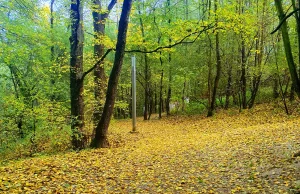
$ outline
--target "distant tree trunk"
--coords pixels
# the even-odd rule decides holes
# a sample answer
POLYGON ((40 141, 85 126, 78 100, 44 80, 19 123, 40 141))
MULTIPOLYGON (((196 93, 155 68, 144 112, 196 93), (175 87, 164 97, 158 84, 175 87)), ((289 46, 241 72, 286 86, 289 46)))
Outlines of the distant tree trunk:
POLYGON ((278 75, 277 73, 276 73, 273 78, 274 82, 273 91, 273 96, 275 99, 279 97, 278 86, 279 88, 278 77, 277 79, 278 75))
MULTIPOLYGON (((265 16, 266 0, 263 0, 262 14, 262 18, 260 31, 258 39, 256 41, 256 50, 259 50, 259 52, 256 52, 255 55, 255 66, 256 70, 254 76, 252 84, 251 96, 248 104, 248 108, 251 109, 254 105, 255 99, 257 95, 261 79, 262 73, 262 64, 264 53, 265 32, 265 16)), ((257 15, 259 15, 259 13, 257 10, 257 15)))
MULTIPOLYGON (((19 87, 21 91, 23 87, 21 81, 21 79, 20 79, 17 67, 14 65, 10 65, 7 67, 9 67, 11 75, 11 77, 13 84, 15 92, 16 99, 20 99, 19 91, 18 89, 19 87)), ((19 114, 18 114, 16 119, 15 121, 17 125, 19 136, 20 138, 24 138, 23 123, 23 113, 19 114)))
POLYGON ((225 106, 226 111, 229 107, 230 101, 230 97, 232 93, 231 90, 233 89, 231 88, 232 82, 232 65, 230 64, 229 63, 228 76, 226 89, 226 93, 225 106))
MULTIPOLYGON (((215 39, 216 37, 216 64, 217 62, 216 69, 216 76, 214 82, 214 86, 211 101, 211 103, 208 109, 208 113, 207 115, 208 117, 213 116, 213 111, 215 110, 215 106, 217 93, 218 86, 221 75, 221 58, 220 54, 219 37, 219 33, 217 30, 216 34, 215 39)), ((215 13, 217 10, 217 0, 215 0, 215 13)), ((216 15, 216 28, 218 25, 218 19, 216 15)))
POLYGON ((161 58, 161 51, 160 53, 160 60, 161 68, 160 83, 159 98, 159 119, 163 118, 162 117, 163 107, 163 79, 164 73, 162 65, 163 66, 162 56, 161 58))
POLYGON ((109 79, 107 91, 106 95, 106 99, 102 115, 100 121, 97 126, 96 130, 95 137, 92 142, 91 146, 96 148, 105 147, 109 147, 109 143, 107 138, 107 134, 109 125, 113 111, 117 92, 117 88, 120 74, 123 62, 125 48, 126 42, 127 31, 130 13, 132 4, 132 0, 124 0, 121 15, 119 24, 117 42, 114 63, 109 79))
POLYGON ((144 96, 145 94, 144 103, 144 120, 148 120, 149 109, 150 93, 150 88, 149 84, 150 86, 149 71, 149 67, 147 54, 144 54, 145 70, 144 69, 145 83, 145 87, 144 96))
POLYGON ((70 54, 71 57, 70 62, 70 78, 71 100, 71 118, 72 140, 72 144, 75 149, 81 149, 85 147, 85 139, 86 137, 84 133, 84 111, 83 88, 83 82, 82 78, 83 70, 83 45, 84 39, 83 28, 82 23, 83 25, 83 19, 82 15, 83 7, 81 0, 71 0, 71 32, 70 43, 71 47, 70 54))
POLYGON ((157 111, 157 95, 156 82, 155 84, 155 88, 154 86, 155 90, 154 88, 155 95, 154 93, 154 112, 156 115, 157 111))
POLYGON ((186 80, 185 80, 183 85, 182 96, 182 112, 184 112, 185 108, 185 104, 186 90, 186 80))
POLYGON ((246 109, 247 107, 247 98, 246 93, 247 89, 246 72, 246 59, 245 44, 245 40, 242 40, 242 45, 241 52, 242 56, 241 61, 242 61, 241 70, 241 80, 240 78, 241 86, 241 104, 243 109, 246 109))
POLYGON ((293 85, 294 85, 296 93, 297 93, 298 97, 300 97, 300 81, 297 73, 297 69, 295 64, 293 58, 290 41, 288 32, 287 23, 288 22, 284 21, 283 20, 285 16, 283 9, 281 0, 274 0, 277 9, 279 21, 283 21, 283 23, 281 27, 281 31, 284 45, 285 53, 288 64, 289 69, 293 85))
MULTIPOLYGON (((94 90, 95 102, 93 115, 94 129, 94 131, 101 117, 101 111, 102 113, 101 107, 102 107, 105 96, 106 84, 106 79, 104 67, 103 63, 98 63, 100 64, 97 64, 94 70, 94 90)), ((109 5, 106 12, 103 13, 101 2, 100 0, 93 0, 93 5, 94 5, 92 14, 93 18, 94 35, 94 39, 97 40, 103 36, 105 35, 105 23, 108 16, 111 10, 114 6, 116 4, 116 0, 112 0, 109 5)), ((96 61, 100 59, 104 52, 104 45, 99 43, 99 41, 95 41, 94 48, 94 56, 96 59, 96 61)))
MULTIPOLYGON (((145 64, 144 73, 145 82, 144 93, 144 111, 143 116, 144 114, 144 120, 148 120, 148 116, 150 108, 150 70, 148 61, 148 57, 146 53, 144 53, 144 66, 145 64)), ((142 33, 143 41, 144 42, 146 41, 145 38, 144 24, 143 23, 141 11, 140 4, 138 4, 138 12, 140 16, 139 20, 140 22, 140 28, 142 33)))
MULTIPOLYGON (((168 59, 169 65, 170 66, 169 69, 169 84, 167 93, 166 104, 166 111, 167 115, 170 115, 170 106, 172 91, 171 85, 172 81, 172 74, 171 57, 171 53, 167 54, 169 55, 168 59)), ((171 11, 170 6, 170 0, 167 0, 168 11, 170 12, 171 11)), ((168 22, 169 26, 171 23, 171 19, 169 16, 168 22)), ((171 44, 171 38, 169 38, 169 44, 171 44)))
MULTIPOLYGON (((167 115, 170 115, 170 105, 171 101, 172 89, 171 82, 172 84, 172 68, 170 64, 169 71, 169 84, 167 93, 166 104, 166 111, 167 115)), ((169 65, 171 62, 171 55, 169 52, 169 65)))
POLYGON ((208 106, 212 105, 211 104, 212 96, 212 42, 209 36, 210 35, 207 35, 208 37, 209 42, 210 46, 209 45, 208 61, 208 78, 207 82, 208 86, 208 106))
MULTIPOLYGON (((51 36, 51 40, 52 44, 50 49, 51 53, 50 60, 51 58, 51 63, 54 63, 54 57, 55 53, 54 46, 54 36, 53 32, 54 24, 54 11, 53 9, 55 0, 51 0, 50 5, 50 20, 51 36)), ((54 75, 51 75, 50 85, 51 89, 51 93, 50 98, 51 101, 54 101, 55 98, 54 89, 55 80, 54 75)))

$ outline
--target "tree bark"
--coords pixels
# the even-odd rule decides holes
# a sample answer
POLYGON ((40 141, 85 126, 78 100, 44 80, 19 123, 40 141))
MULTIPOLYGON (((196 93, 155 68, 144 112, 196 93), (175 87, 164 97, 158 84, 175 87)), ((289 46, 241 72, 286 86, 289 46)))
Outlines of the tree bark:
MULTIPOLYGON (((166 103, 166 111, 167 115, 170 115, 170 107, 172 91, 171 82, 172 84, 172 74, 171 57, 171 53, 168 53, 169 70, 169 82, 167 94, 166 103)), ((168 11, 170 15, 171 8, 170 10, 170 0, 167 0, 168 11)), ((171 19, 169 15, 168 24, 170 25, 171 23, 171 19)), ((171 45, 171 41, 172 41, 170 37, 169 39, 169 45, 171 45)))
POLYGON ((163 80, 164 74, 163 67, 163 63, 161 55, 161 51, 160 54, 160 61, 161 67, 160 82, 159 98, 159 119, 163 118, 162 117, 163 107, 163 80))
MULTIPOLYGON (((103 12, 100 0, 93 0, 94 8, 92 13, 93 19, 94 35, 94 39, 98 41, 95 41, 94 50, 94 56, 97 62, 103 55, 104 53, 104 46, 101 42, 100 44, 98 39, 104 36, 105 34, 105 23, 108 16, 111 10, 114 6, 116 4, 116 0, 112 0, 109 5, 107 9, 108 10, 103 13, 103 12)), ((93 115, 94 129, 94 131, 101 117, 103 102, 105 97, 106 81, 105 71, 103 62, 97 64, 94 70, 94 90, 95 102, 93 115)))
POLYGON ((230 101, 230 97, 232 93, 232 86, 231 88, 232 82, 232 65, 230 64, 229 63, 228 76, 226 89, 226 93, 225 106, 226 111, 229 107, 230 101))
MULTIPOLYGON (((207 117, 213 116, 213 112, 215 109, 216 98, 218 86, 221 75, 221 58, 220 54, 219 37, 219 32, 216 32, 216 66, 216 76, 214 81, 214 85, 211 102, 209 109, 208 107, 208 112, 207 117)), ((217 10, 217 0, 215 0, 215 13, 217 10)), ((216 15, 216 27, 218 27, 218 19, 216 15)))
POLYGON ((129 21, 129 17, 131 9, 132 4, 132 0, 124 0, 121 15, 119 24, 117 42, 114 63, 109 79, 107 91, 106 95, 106 99, 102 115, 100 120, 96 128, 95 138, 93 140, 91 146, 96 148, 100 148, 109 147, 109 143, 107 138, 107 134, 109 125, 113 111, 117 92, 117 88, 120 74, 123 62, 124 54, 126 43, 127 30, 129 21))
POLYGON ((70 79, 71 101, 71 118, 72 140, 72 144, 75 149, 81 149, 85 147, 85 135, 83 130, 84 126, 84 111, 83 88, 83 82, 82 78, 83 70, 83 41, 84 43, 83 25, 82 27, 83 19, 82 15, 83 7, 81 0, 71 0, 71 31, 70 44, 71 48, 70 53, 71 58, 70 61, 70 79))
MULTIPOLYGON (((285 53, 288 64, 289 69, 292 81, 296 92, 298 96, 299 98, 300 96, 300 83, 299 78, 297 73, 297 69, 295 64, 293 58, 290 41, 288 32, 287 23, 288 22, 284 21, 281 27, 281 31, 284 45, 285 53)), ((274 0, 277 9, 279 21, 281 21, 284 19, 285 15, 283 9, 281 0, 274 0)))

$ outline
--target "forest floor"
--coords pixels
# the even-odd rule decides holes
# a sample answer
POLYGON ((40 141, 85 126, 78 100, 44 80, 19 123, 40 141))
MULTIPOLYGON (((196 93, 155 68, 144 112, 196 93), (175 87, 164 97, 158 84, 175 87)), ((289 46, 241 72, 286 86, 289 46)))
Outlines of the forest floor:
POLYGON ((239 113, 233 110, 225 111, 219 111, 213 118, 207 118, 203 116, 173 116, 159 120, 155 118, 149 121, 138 120, 138 133, 128 133, 131 129, 131 120, 114 121, 110 128, 110 137, 112 148, 108 149, 85 150, 80 152, 71 152, 63 154, 24 159, 19 161, 13 161, 0 168, 0 193, 16 193, 21 192, 48 193, 300 193, 300 157, 292 158, 293 153, 300 150, 300 115, 285 116, 283 110, 275 110, 271 107, 258 106, 254 109, 239 113))

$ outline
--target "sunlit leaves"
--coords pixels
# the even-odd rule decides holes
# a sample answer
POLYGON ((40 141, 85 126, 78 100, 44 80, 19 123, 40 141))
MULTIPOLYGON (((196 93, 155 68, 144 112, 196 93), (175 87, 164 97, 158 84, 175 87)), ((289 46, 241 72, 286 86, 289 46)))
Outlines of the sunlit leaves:
POLYGON ((80 192, 97 193, 102 192, 111 193, 122 192, 126 193, 143 192, 151 192, 172 193, 176 192, 189 193, 239 193, 243 192, 256 193, 286 193, 296 188, 297 173, 299 169, 297 165, 298 159, 291 161, 289 159, 292 153, 300 148, 297 143, 299 123, 299 117, 287 117, 282 114, 274 114, 273 107, 261 106, 252 111, 246 111, 240 114, 232 109, 229 114, 220 111, 215 118, 191 117, 179 117, 175 116, 168 119, 156 120, 149 122, 138 121, 138 134, 127 133, 131 130, 131 121, 118 121, 113 123, 110 129, 111 133, 109 137, 112 143, 112 149, 85 150, 79 153, 69 153, 62 155, 35 158, 17 162, 12 162, 8 165, 0 168, 1 176, 0 187, 3 192, 31 191, 72 192, 80 192))

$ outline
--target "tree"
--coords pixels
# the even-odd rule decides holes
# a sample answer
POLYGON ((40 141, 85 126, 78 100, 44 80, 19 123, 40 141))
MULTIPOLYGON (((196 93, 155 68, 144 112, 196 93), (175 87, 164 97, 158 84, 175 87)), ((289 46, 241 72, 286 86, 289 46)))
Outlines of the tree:
MULTIPOLYGON (((215 108, 216 99, 217 91, 221 74, 221 61, 219 41, 219 32, 217 31, 215 36, 216 40, 215 39, 216 49, 216 74, 214 82, 213 92, 211 98, 211 104, 209 105, 208 112, 207 117, 213 116, 213 112, 215 108)), ((214 4, 215 10, 214 9, 215 13, 217 10, 217 0, 215 0, 214 4)), ((215 19, 216 25, 216 29, 218 26, 218 18, 217 14, 215 19)))
POLYGON ((293 85, 295 89, 298 96, 299 98, 300 96, 300 81, 297 73, 297 69, 293 58, 292 52, 288 30, 286 19, 287 19, 285 14, 284 13, 281 0, 274 0, 275 2, 276 7, 278 15, 279 20, 281 24, 281 30, 285 53, 288 64, 289 69, 293 85))
MULTIPOLYGON (((97 62, 103 55, 105 46, 101 40, 102 37, 102 40, 105 34, 105 24, 110 12, 113 8, 117 1, 115 0, 111 0, 107 8, 107 10, 102 10, 101 1, 99 0, 94 0, 93 3, 93 11, 92 13, 93 17, 94 37, 95 41, 94 46, 94 56, 97 62)), ((100 102, 104 100, 105 95, 106 83, 106 77, 105 73, 104 64, 102 63, 98 63, 100 64, 97 64, 94 70, 94 91, 95 101, 93 117, 93 118, 95 129, 101 117, 101 111, 102 113, 101 107, 103 103, 100 102)))
POLYGON ((97 148, 104 147, 108 147, 109 143, 107 138, 107 134, 109 125, 113 111, 114 107, 119 77, 122 67, 125 50, 129 17, 131 9, 132 4, 132 0, 124 0, 121 15, 119 24, 118 33, 114 63, 112 70, 110 74, 106 95, 106 99, 102 115, 100 120, 96 128, 95 138, 93 140, 91 146, 97 148))
POLYGON ((70 53, 70 79, 71 101, 71 119, 72 139, 72 143, 73 147, 77 149, 81 149, 85 147, 86 141, 86 136, 84 133, 84 114, 83 83, 83 45, 84 41, 83 26, 83 6, 81 0, 71 0, 71 12, 70 16, 71 20, 71 31, 70 44, 71 48, 70 53))

